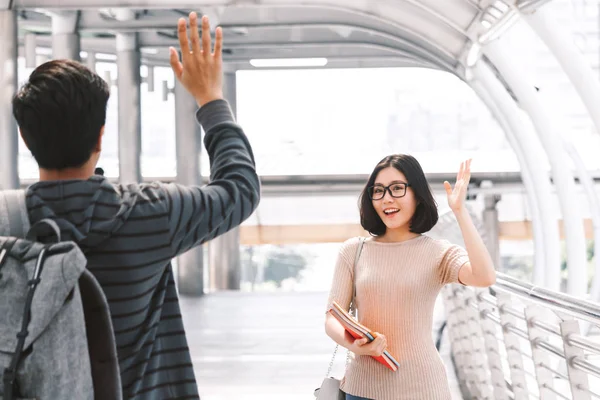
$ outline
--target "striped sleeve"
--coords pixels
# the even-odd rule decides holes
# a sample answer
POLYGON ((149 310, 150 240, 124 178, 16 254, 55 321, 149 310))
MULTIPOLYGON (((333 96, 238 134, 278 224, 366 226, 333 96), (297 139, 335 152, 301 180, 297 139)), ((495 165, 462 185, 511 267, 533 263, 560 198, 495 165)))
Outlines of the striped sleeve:
POLYGON ((223 100, 217 100, 203 106, 197 113, 197 119, 206 133, 204 141, 210 161, 211 174, 209 184, 203 187, 172 184, 166 185, 169 217, 171 244, 174 255, 180 254, 195 246, 210 240, 238 226, 253 213, 259 203, 260 193, 260 184, 251 147, 240 126, 236 124, 228 104, 223 100))

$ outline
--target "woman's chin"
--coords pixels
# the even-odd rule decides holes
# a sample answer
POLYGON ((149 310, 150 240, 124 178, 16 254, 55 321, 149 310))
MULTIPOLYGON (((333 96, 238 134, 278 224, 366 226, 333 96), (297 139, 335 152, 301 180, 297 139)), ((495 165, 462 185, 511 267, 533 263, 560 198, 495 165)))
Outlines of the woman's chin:
POLYGON ((385 225, 388 230, 397 230, 403 228, 406 224, 406 222, 404 221, 387 221, 389 222, 384 222, 385 225))

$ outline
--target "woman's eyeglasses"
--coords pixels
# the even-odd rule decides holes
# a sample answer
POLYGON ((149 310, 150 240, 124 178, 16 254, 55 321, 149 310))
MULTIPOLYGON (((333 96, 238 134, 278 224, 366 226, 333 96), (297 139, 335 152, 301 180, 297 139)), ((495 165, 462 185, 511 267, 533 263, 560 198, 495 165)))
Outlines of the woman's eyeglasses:
POLYGON ((368 188, 369 197, 373 200, 378 200, 382 199, 385 195, 386 191, 390 193, 393 198, 400 198, 405 196, 407 188, 410 185, 406 183, 394 183, 387 186, 379 185, 375 185, 368 188))

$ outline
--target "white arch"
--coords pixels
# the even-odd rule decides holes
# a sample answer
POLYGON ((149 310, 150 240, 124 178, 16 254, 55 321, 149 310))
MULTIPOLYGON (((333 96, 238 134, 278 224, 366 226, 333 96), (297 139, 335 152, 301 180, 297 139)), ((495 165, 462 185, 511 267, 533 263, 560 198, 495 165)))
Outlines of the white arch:
MULTIPOLYGON (((548 7, 541 7, 533 12, 521 12, 524 19, 544 42, 553 54, 570 80, 583 102, 595 126, 598 133, 600 133, 600 83, 582 54, 577 49, 570 37, 570 33, 557 24, 553 15, 548 7)), ((600 255, 600 201, 594 187, 594 182, 588 173, 585 165, 578 152, 571 142, 566 142, 565 147, 577 167, 579 177, 589 204, 595 238, 594 245, 595 254, 600 255)), ((600 256, 596 256, 595 261, 595 272, 590 293, 593 300, 600 300, 600 256)))
POLYGON ((469 83, 494 115, 504 129, 507 138, 518 158, 529 204, 532 210, 532 224, 534 232, 534 239, 535 259, 533 277, 534 284, 550 288, 559 286, 560 280, 560 258, 559 231, 554 213, 547 199, 553 195, 547 172, 543 167, 545 160, 542 154, 543 150, 534 133, 524 124, 522 112, 485 62, 480 60, 474 67, 472 71, 475 79, 469 83))
MULTIPOLYGON (((587 292, 587 286, 586 247, 583 220, 576 196, 576 188, 572 172, 564 166, 564 160, 568 160, 568 155, 562 145, 562 141, 552 121, 552 115, 537 98, 537 93, 533 85, 523 75, 524 67, 519 65, 519 57, 511 57, 503 38, 501 38, 486 45, 483 50, 485 54, 497 68, 516 96, 521 106, 531 118, 539 138, 548 156, 550 163, 561 208, 564 223, 569 275, 567 290, 569 294, 579 294, 587 292)), ((556 289, 554 281, 551 289, 556 289)), ((532 154, 526 154, 528 158, 532 154)))

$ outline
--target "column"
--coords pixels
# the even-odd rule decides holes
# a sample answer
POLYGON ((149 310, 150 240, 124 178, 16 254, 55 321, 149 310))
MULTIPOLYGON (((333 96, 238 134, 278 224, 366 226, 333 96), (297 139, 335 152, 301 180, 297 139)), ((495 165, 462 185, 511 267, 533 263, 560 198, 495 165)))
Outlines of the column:
MULTIPOLYGON (((174 96, 175 100, 176 146, 177 168, 177 182, 186 185, 202 185, 200 169, 201 139, 201 129, 195 118, 196 111, 198 107, 195 100, 175 78, 174 96)), ((190 296, 199 296, 203 294, 204 285, 203 276, 203 248, 198 246, 179 256, 177 260, 178 272, 177 276, 179 293, 190 296)))
POLYGON ((80 61, 80 37, 78 29, 79 17, 79 11, 61 11, 52 14, 52 57, 55 59, 68 59, 80 61))
MULTIPOLYGON (((140 68, 141 64, 137 33, 118 33, 116 37, 117 63, 118 115, 119 149, 119 181, 124 184, 141 182, 141 108, 140 87, 141 83, 140 68)), ((117 19, 125 21, 135 19, 135 14, 133 10, 125 9, 118 9, 117 14, 117 19)))
POLYGON ((18 80, 17 75, 18 71, 17 66, 18 49, 17 34, 17 17, 15 12, 11 10, 0 11, 0 83, 3 90, 0 93, 0 144, 0 185, 0 189, 14 189, 19 186, 18 165, 18 130, 12 112, 11 98, 17 90, 18 80))
POLYGON ((498 270, 502 270, 501 266, 499 246, 499 236, 500 232, 499 227, 499 219, 498 215, 497 204, 500 200, 502 196, 495 194, 484 194, 484 200, 483 223, 487 233, 487 248, 491 256, 497 271, 498 270))
MULTIPOLYGON (((237 227, 213 240, 209 244, 209 257, 211 288, 218 290, 239 290, 241 282, 240 240, 239 233, 239 227, 237 227)), ((235 72, 226 72, 224 78, 224 96, 228 101, 234 114, 237 115, 236 80, 236 76, 235 72)))

